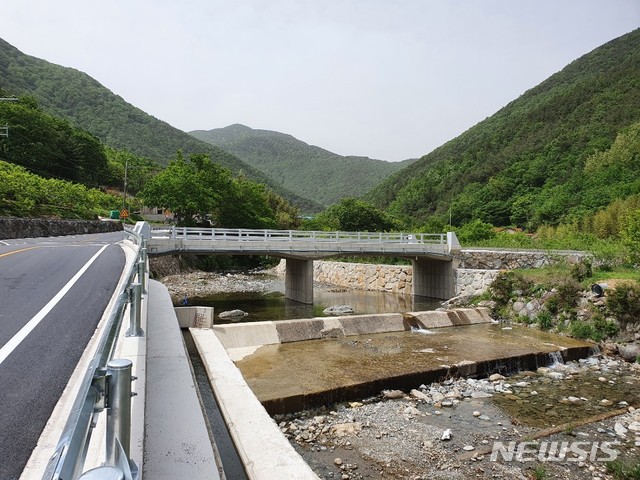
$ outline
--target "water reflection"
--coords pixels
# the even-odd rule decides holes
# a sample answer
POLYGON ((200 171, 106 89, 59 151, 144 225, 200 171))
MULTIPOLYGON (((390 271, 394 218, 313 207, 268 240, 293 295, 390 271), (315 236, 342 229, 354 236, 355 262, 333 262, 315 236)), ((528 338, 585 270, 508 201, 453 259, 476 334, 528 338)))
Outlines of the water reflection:
POLYGON ((204 297, 189 297, 189 305, 206 306, 212 306, 215 310, 215 322, 219 324, 231 322, 218 319, 218 313, 225 311, 239 309, 249 313, 248 317, 243 318, 243 322, 267 321, 319 317, 324 316, 323 310, 331 306, 347 304, 351 306, 356 314, 386 313, 431 310, 440 307, 440 300, 423 297, 417 297, 378 292, 348 290, 323 286, 314 288, 314 305, 307 305, 285 299, 283 291, 257 292, 240 292, 217 294, 204 297))

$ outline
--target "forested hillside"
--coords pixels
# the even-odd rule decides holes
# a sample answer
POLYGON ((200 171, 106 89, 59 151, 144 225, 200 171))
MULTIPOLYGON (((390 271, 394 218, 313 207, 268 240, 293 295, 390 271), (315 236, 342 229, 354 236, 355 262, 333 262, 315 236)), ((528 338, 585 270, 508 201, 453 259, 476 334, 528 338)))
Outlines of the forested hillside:
POLYGON ((534 229, 543 224, 571 223, 607 206, 616 200, 640 193, 640 125, 640 29, 612 41, 583 56, 506 106, 498 112, 391 177, 368 194, 368 199, 416 226, 449 222, 449 213, 455 226, 479 219, 497 226, 516 225, 534 229))
POLYGON ((104 144, 116 149, 128 151, 138 156, 145 157, 166 165, 179 149, 186 155, 193 153, 207 153, 213 161, 229 168, 235 173, 242 171, 250 179, 267 184, 305 210, 317 210, 319 205, 285 190, 260 172, 224 150, 201 141, 140 110, 106 88, 93 78, 75 69, 64 67, 24 54, 0 38, 0 88, 10 95, 20 96, 27 95, 33 96, 44 111, 66 120, 98 137, 104 144))
POLYGON ((273 131, 252 129, 243 125, 236 124, 227 127, 210 130, 196 130, 189 133, 195 137, 230 152, 248 164, 258 169, 290 191, 312 199, 326 206, 337 203, 344 197, 360 196, 397 171, 409 165, 413 160, 395 163, 371 159, 367 157, 342 156, 303 142, 290 135, 273 131))

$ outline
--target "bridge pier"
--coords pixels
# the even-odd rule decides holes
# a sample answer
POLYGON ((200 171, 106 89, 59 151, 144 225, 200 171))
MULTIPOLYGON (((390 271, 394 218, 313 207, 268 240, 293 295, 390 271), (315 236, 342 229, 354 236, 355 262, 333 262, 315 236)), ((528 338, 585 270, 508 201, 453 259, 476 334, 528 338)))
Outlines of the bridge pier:
POLYGON ((455 261, 444 261, 427 258, 412 259, 413 275, 412 283, 414 296, 422 296, 440 299, 448 299, 455 296, 455 261))
POLYGON ((285 298, 307 304, 313 304, 313 260, 305 259, 300 259, 286 258, 285 288, 285 298))

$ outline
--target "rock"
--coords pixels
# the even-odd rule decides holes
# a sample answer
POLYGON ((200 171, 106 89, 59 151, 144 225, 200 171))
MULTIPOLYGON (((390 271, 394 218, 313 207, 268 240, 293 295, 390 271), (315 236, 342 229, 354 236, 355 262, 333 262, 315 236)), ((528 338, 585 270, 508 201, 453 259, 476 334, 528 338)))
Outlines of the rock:
POLYGON ((619 345, 618 348, 618 352, 621 357, 628 362, 635 362, 640 355, 640 344, 632 343, 633 344, 619 345))
POLYGON ((474 411, 473 414, 474 417, 478 417, 482 414, 478 411, 474 411))
POLYGON ((632 421, 628 426, 628 430, 635 432, 640 432, 640 422, 636 421, 632 421))
POLYGON ((493 374, 489 377, 489 381, 493 382, 503 380, 506 378, 504 376, 496 373, 497 374, 493 374))
POLYGON ((620 422, 616 422, 614 426, 614 430, 617 435, 621 437, 626 437, 626 435, 628 431, 620 422))
POLYGON ((550 372, 546 374, 547 377, 556 380, 561 380, 565 378, 565 375, 559 372, 550 372))
POLYGON ((414 389, 410 391, 410 394, 411 396, 419 400, 429 401, 429 396, 426 394, 418 390, 414 389))
POLYGON ((349 305, 339 305, 333 306, 327 308, 322 312, 326 315, 340 316, 341 315, 353 314, 355 309, 349 305))
POLYGON ((480 398, 488 398, 494 396, 491 394, 486 392, 480 391, 475 391, 471 393, 471 398, 477 399, 480 398))
POLYGON ((411 415, 420 416, 421 414, 420 410, 412 406, 409 406, 405 408, 403 412, 404 414, 411 415))
POLYGON ((330 427, 329 432, 334 435, 340 437, 354 434, 359 432, 362 428, 362 424, 359 422, 349 422, 347 423, 335 424, 330 427))
POLYGON ((467 451, 471 451, 475 450, 475 447, 470 445, 468 445, 463 447, 463 450, 467 451))
POLYGON ((218 316, 221 319, 225 319, 233 321, 234 320, 238 320, 248 316, 248 313, 238 309, 233 309, 235 310, 221 312, 218 316))
POLYGON ((343 463, 342 459, 338 457, 334 459, 334 464, 339 466, 343 464, 343 463))
POLYGON ((447 441, 451 440, 452 436, 452 433, 451 429, 447 429, 442 433, 441 438, 442 441, 447 441))
POLYGON ((600 405, 605 406, 610 406, 614 403, 613 402, 607 399, 604 399, 600 401, 600 405))
POLYGON ((607 379, 606 378, 601 376, 601 377, 598 378, 598 382, 599 381, 603 383, 607 382, 607 379))
POLYGON ((391 399, 397 399, 402 398, 406 395, 400 390, 384 390, 382 393, 384 398, 391 399))
POLYGON ((438 392, 435 392, 431 394, 431 395, 433 402, 438 402, 442 401, 445 397, 442 393, 438 392))

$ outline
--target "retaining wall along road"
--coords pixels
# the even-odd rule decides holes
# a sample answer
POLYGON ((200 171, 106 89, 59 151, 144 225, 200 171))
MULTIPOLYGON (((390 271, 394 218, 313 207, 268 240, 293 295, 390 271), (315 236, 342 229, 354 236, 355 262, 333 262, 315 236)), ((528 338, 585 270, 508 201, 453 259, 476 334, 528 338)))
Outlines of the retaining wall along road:
POLYGON ((97 220, 65 220, 32 218, 0 217, 0 239, 45 237, 97 233, 105 233, 124 230, 121 222, 105 222, 97 220))

